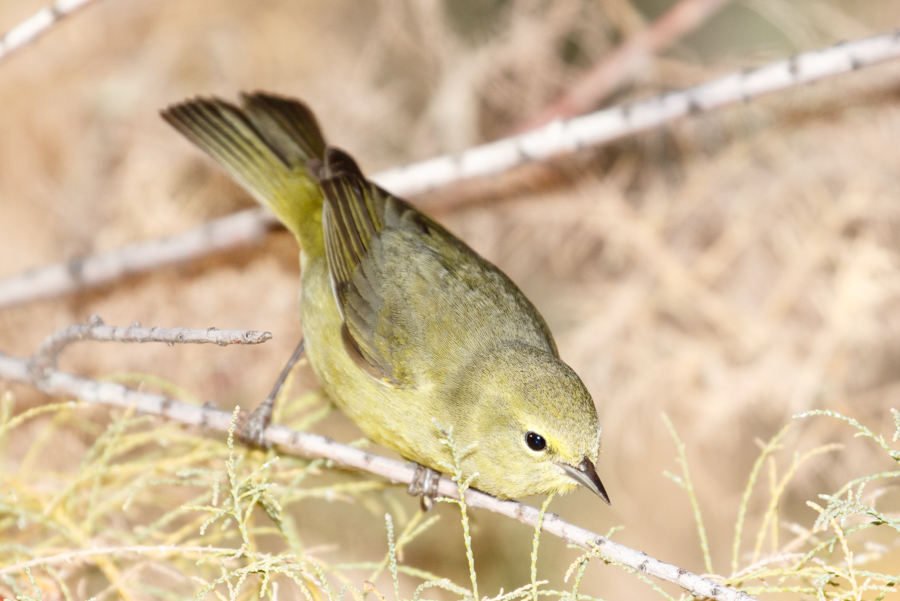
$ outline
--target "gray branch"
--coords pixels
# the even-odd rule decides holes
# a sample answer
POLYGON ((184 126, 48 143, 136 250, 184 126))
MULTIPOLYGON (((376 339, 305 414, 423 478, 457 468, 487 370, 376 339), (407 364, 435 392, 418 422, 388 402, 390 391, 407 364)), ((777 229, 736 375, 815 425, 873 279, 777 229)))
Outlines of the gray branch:
MULTIPOLYGON (((53 370, 46 370, 41 378, 35 378, 29 368, 29 360, 10 357, 0 353, 0 380, 29 384, 51 395, 71 395, 83 401, 133 409, 143 413, 165 417, 181 423, 223 432, 228 432, 233 414, 213 408, 208 404, 201 406, 191 405, 158 395, 134 390, 111 382, 100 382, 53 370)), ((653 558, 646 554, 564 521, 556 514, 546 514, 542 524, 542 530, 587 550, 594 550, 604 559, 627 566, 644 574, 679 585, 696 598, 710 598, 719 601, 754 601, 748 594, 653 558)), ((329 459, 341 466, 353 468, 383 477, 395 483, 409 483, 414 476, 414 464, 405 463, 342 444, 324 436, 296 431, 280 426, 269 426, 265 433, 265 440, 293 453, 329 459)), ((506 516, 532 527, 536 526, 540 512, 536 508, 514 501, 503 501, 470 488, 464 495, 468 507, 486 509, 506 516)), ((441 496, 458 499, 458 483, 441 476, 437 490, 441 496)))
POLYGON ((439 157, 380 173, 372 178, 376 183, 401 196, 420 193, 461 180, 498 174, 528 162, 542 160, 561 153, 597 146, 666 124, 679 118, 750 100, 774 92, 796 87, 900 57, 900 29, 890 33, 836 45, 822 50, 807 52, 757 68, 736 72, 700 85, 626 105, 615 107, 572 119, 555 121, 532 131, 467 150, 457 155, 439 157))
POLYGON ((45 7, 27 19, 0 36, 0 61, 13 52, 34 41, 51 29, 62 20, 77 10, 86 6, 95 0, 58 0, 51 5, 45 7))
POLYGON ((200 344, 209 343, 224 346, 234 344, 259 344, 272 339, 272 333, 249 330, 220 330, 214 327, 206 329, 143 327, 137 322, 128 327, 106 326, 98 316, 91 316, 85 323, 73 325, 54 333, 47 337, 38 349, 28 360, 32 376, 36 381, 45 377, 48 370, 55 368, 60 354, 67 346, 77 341, 124 342, 131 343, 162 342, 170 345, 177 344, 200 344))
MULTIPOLYGON (((627 105, 615 107, 565 121, 555 121, 530 132, 473 148, 456 155, 446 155, 375 174, 372 179, 398 196, 408 196, 471 178, 496 175, 528 162, 544 160, 558 154, 600 145, 666 124, 684 116, 710 110, 874 65, 900 56, 900 29, 891 33, 836 45, 823 50, 808 52, 758 68, 734 73, 701 85, 627 105)), ((199 257, 259 240, 275 220, 261 209, 252 209, 218 219, 179 235, 137 243, 115 250, 37 269, 0 281, 0 308, 103 284, 124 276, 199 257)))
POLYGON ((242 211, 217 219, 178 235, 139 242, 117 249, 39 268, 0 281, 0 308, 89 288, 113 281, 129 275, 145 272, 167 265, 175 264, 217 252, 260 241, 278 221, 261 207, 242 211))

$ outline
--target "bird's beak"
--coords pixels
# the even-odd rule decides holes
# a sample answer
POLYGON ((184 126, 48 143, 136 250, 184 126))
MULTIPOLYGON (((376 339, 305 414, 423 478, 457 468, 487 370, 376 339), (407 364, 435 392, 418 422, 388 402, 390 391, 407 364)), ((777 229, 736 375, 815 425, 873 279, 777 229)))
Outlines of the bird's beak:
POLYGON ((560 467, 572 478, 596 494, 608 504, 611 505, 608 495, 600 479, 592 462, 586 456, 577 467, 561 462, 553 462, 560 467))

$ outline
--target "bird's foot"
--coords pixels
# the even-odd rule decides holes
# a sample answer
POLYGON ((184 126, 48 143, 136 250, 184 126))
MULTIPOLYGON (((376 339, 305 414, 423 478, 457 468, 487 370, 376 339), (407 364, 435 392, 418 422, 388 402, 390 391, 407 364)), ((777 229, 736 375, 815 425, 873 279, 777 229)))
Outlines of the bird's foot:
POLYGON ((247 444, 268 449, 272 445, 266 440, 265 433, 270 424, 276 400, 286 380, 292 369, 304 352, 304 340, 301 339, 294 352, 282 371, 272 390, 266 398, 249 416, 242 412, 236 429, 236 437, 247 444))
POLYGON ((271 447, 271 443, 266 440, 265 432, 271 422, 272 412, 274 405, 268 398, 264 402, 259 405, 254 411, 250 412, 241 411, 238 417, 238 421, 236 425, 235 435, 239 440, 248 445, 267 449, 271 447))
POLYGON ((419 497, 422 510, 427 511, 433 507, 434 503, 438 496, 438 487, 441 474, 433 469, 414 462, 415 468, 414 476, 408 487, 408 494, 419 497))

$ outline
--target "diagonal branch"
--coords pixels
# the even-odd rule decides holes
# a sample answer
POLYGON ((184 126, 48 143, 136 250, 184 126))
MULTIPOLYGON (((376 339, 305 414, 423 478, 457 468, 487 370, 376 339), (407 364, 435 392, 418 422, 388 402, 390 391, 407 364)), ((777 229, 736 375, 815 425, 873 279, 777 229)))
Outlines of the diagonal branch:
MULTIPOLYGON (((410 196, 467 179, 496 175, 532 161, 540 161, 561 153, 597 146, 666 124, 684 116, 707 111, 866 67, 900 57, 900 29, 893 32, 802 54, 755 69, 734 73, 701 85, 627 105, 614 107, 566 121, 556 121, 530 132, 473 148, 456 155, 447 155, 378 173, 371 179, 398 196, 410 196)), ((198 257, 259 240, 275 220, 260 209, 252 209, 232 214, 175 236, 133 244, 120 249, 48 266, 0 281, 0 308, 103 284, 121 277, 198 257)))
POLYGON ((0 61, 13 52, 34 41, 47 32, 66 17, 78 10, 85 7, 95 0, 58 0, 51 5, 45 7, 24 21, 15 26, 0 37, 0 61))
POLYGON ((134 243, 117 249, 39 268, 0 281, 0 308, 17 305, 39 299, 48 298, 98 286, 127 276, 144 272, 260 241, 278 223, 272 215, 260 207, 233 213, 177 235, 134 243))
POLYGON ((528 122, 521 130, 526 131, 544 125, 552 120, 569 118, 587 112, 624 83, 647 58, 669 46, 687 33, 698 27, 732 0, 680 0, 649 26, 632 35, 615 49, 608 53, 573 86, 528 122))
POLYGON ((467 150, 457 155, 445 156, 419 162, 377 174, 371 179, 396 194, 405 195, 417 194, 464 179, 494 175, 532 161, 544 160, 554 155, 600 145, 663 125, 682 117, 742 102, 774 92, 796 87, 900 57, 900 29, 890 33, 836 45, 822 50, 807 52, 754 69, 736 72, 700 85, 626 105, 614 107, 565 121, 556 121, 532 131, 467 150))
MULTIPOLYGON (((29 368, 29 360, 10 357, 0 353, 0 380, 29 384, 49 394, 74 396, 83 401, 127 408, 134 408, 141 412, 165 417, 181 423, 223 432, 229 431, 233 414, 213 408, 209 403, 202 406, 191 405, 158 395, 138 391, 110 382, 100 382, 50 369, 44 371, 42 377, 36 378, 29 368)), ((748 594, 653 558, 643 552, 627 547, 565 521, 555 514, 544 514, 541 529, 570 543, 598 553, 603 559, 624 565, 640 572, 680 586, 695 597, 715 599, 719 601, 754 601, 748 594)), ((292 453, 329 459, 340 465, 375 474, 394 482, 410 483, 414 476, 414 464, 400 462, 339 443, 329 438, 280 426, 269 426, 265 433, 266 441, 292 453)), ((506 516, 532 527, 537 526, 541 512, 536 508, 514 501, 503 501, 470 488, 464 495, 468 507, 486 509, 506 516)), ((437 489, 439 495, 458 499, 458 483, 441 476, 437 489)))

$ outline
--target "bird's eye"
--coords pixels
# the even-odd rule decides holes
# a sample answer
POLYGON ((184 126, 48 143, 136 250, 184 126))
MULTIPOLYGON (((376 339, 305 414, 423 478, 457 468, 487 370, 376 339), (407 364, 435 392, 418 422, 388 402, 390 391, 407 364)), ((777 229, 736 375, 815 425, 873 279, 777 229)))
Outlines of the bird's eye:
POLYGON ((531 450, 536 451, 543 451, 547 447, 547 443, 544 437, 534 432, 526 432, 526 443, 531 450))

